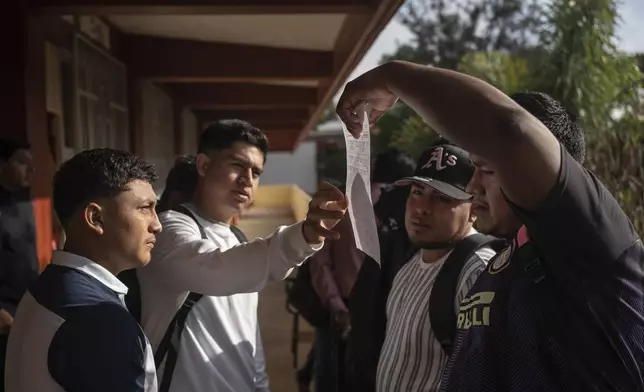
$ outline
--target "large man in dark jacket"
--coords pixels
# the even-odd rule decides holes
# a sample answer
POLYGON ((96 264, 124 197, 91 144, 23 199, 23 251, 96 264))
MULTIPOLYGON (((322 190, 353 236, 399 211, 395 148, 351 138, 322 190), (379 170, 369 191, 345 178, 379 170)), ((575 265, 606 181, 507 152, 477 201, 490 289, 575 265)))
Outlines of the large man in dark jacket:
POLYGON ((29 144, 4 139, 0 139, 0 391, 4 391, 4 358, 8 334, 12 326, 14 313, 20 300, 26 291, 29 284, 38 276, 38 265, 35 240, 35 224, 29 190, 33 169, 29 144))

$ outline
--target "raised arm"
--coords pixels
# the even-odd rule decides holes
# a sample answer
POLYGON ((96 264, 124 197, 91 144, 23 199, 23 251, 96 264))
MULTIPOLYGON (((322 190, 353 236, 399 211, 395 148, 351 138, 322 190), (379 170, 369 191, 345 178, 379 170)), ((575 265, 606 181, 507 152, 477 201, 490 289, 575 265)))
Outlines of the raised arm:
POLYGON ((158 236, 151 263, 139 273, 147 275, 148 279, 156 278, 181 291, 192 291, 211 296, 224 296, 239 293, 256 292, 262 289, 268 282, 283 279, 290 274, 292 268, 300 264, 322 247, 325 238, 338 238, 339 234, 331 230, 344 215, 347 207, 346 197, 335 187, 328 183, 322 185, 310 202, 307 216, 305 220, 290 226, 278 228, 276 232, 267 237, 254 240, 222 251, 218 244, 209 239, 202 239, 197 225, 190 217, 173 211, 169 211, 161 215, 160 219, 164 229, 158 236))
POLYGON ((287 227, 281 226, 272 234, 265 238, 259 238, 223 251, 212 241, 202 239, 196 224, 192 219, 182 214, 170 211, 160 217, 164 229, 157 237, 157 244, 153 252, 152 261, 143 272, 164 280, 169 285, 183 291, 192 291, 211 296, 223 296, 239 293, 260 291, 267 283, 286 278, 294 266, 301 264, 321 246, 313 247, 307 243, 302 233, 302 222, 287 227))
POLYGON ((354 135, 359 133, 359 112, 366 101, 373 107, 369 119, 372 124, 400 98, 420 115, 433 129, 475 155, 484 159, 497 174, 506 195, 518 206, 531 210, 536 208, 544 201, 556 182, 561 164, 561 155, 559 142, 543 124, 502 92, 482 80, 452 71, 405 62, 395 61, 383 65, 348 83, 338 103, 338 113, 354 135))

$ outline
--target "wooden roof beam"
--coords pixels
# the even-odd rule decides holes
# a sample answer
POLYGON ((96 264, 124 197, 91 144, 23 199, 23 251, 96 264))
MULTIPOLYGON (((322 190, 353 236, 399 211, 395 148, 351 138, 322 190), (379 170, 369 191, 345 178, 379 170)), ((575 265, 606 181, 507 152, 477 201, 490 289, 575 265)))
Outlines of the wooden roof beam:
POLYGON ((273 152, 280 151, 291 151, 294 149, 298 136, 301 132, 301 128, 296 130, 263 130, 267 137, 269 142, 269 151, 273 152))
MULTIPOLYGON (((286 120, 281 122, 267 122, 249 121, 249 123, 263 131, 266 130, 280 131, 289 130, 296 130, 301 131, 305 124, 305 121, 290 121, 286 120)), ((213 122, 218 120, 208 120, 202 122, 204 127, 213 122)), ((244 120, 243 118, 240 120, 244 120)))
POLYGON ((334 53, 329 51, 301 50, 226 43, 217 43, 136 35, 124 35, 123 50, 129 70, 138 78, 159 82, 200 82, 211 83, 215 82, 276 81, 296 80, 301 81, 318 81, 332 78, 334 69, 334 53))
POLYGON ((354 14, 369 13, 373 7, 373 0, 187 0, 183 1, 171 0, 28 0, 28 4, 32 7, 37 7, 40 11, 61 14, 99 14, 103 15, 114 14, 354 14))
POLYGON ((286 108, 306 108, 317 104, 318 88, 255 84, 224 83, 220 84, 172 84, 166 85, 166 90, 183 105, 195 109, 238 109, 245 108, 249 109, 286 108))
POLYGON ((321 84, 319 102, 312 114, 308 123, 295 146, 307 138, 309 130, 314 128, 338 89, 343 85, 350 74, 374 42, 382 30, 404 2, 404 0, 376 0, 372 14, 350 15, 346 18, 338 35, 334 49, 335 57, 335 77, 327 83, 321 84))
POLYGON ((241 119, 252 123, 265 124, 271 124, 282 123, 286 121, 298 121, 303 122, 308 121, 310 114, 310 108, 276 108, 276 109, 224 110, 196 110, 195 114, 200 121, 204 123, 224 119, 241 119))

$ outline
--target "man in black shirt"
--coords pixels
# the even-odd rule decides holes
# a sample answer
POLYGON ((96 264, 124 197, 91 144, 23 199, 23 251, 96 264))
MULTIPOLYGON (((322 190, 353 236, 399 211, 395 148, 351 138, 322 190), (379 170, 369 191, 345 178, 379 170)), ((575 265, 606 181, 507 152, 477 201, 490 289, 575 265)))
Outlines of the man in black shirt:
POLYGON ((37 278, 38 272, 34 216, 30 196, 30 188, 33 169, 30 146, 26 143, 5 139, 0 139, 0 372, 0 391, 4 391, 4 360, 8 335, 12 325, 17 305, 31 283, 37 278))
POLYGON ((338 104, 338 112, 354 135, 360 132, 359 113, 365 100, 372 104, 369 119, 372 124, 400 98, 422 115, 432 128, 469 151, 477 168, 469 189, 474 193, 478 216, 488 231, 507 236, 520 227, 510 247, 493 259, 462 304, 458 320, 459 331, 452 355, 445 370, 441 391, 644 391, 644 312, 643 273, 644 247, 628 218, 612 196, 595 176, 573 158, 583 157, 583 145, 572 143, 572 152, 563 147, 572 138, 578 138, 581 131, 573 118, 554 101, 542 95, 541 117, 536 109, 534 115, 523 108, 519 97, 515 101, 485 82, 456 72, 401 62, 392 62, 376 68, 348 84, 338 104))

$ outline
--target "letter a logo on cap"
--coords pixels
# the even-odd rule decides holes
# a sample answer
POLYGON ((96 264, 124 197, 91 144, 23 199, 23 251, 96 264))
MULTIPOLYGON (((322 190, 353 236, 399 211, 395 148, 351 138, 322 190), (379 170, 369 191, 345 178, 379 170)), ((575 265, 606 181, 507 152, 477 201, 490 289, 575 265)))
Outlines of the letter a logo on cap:
POLYGON ((449 166, 455 166, 457 162, 457 158, 455 155, 451 155, 447 153, 444 154, 446 158, 443 164, 443 154, 444 150, 443 147, 438 147, 433 150, 429 159, 426 164, 423 165, 421 169, 430 168, 433 163, 437 171, 441 171, 449 166))

